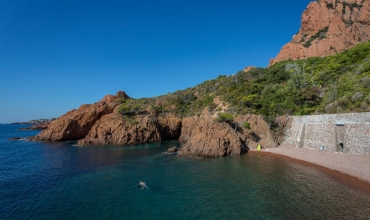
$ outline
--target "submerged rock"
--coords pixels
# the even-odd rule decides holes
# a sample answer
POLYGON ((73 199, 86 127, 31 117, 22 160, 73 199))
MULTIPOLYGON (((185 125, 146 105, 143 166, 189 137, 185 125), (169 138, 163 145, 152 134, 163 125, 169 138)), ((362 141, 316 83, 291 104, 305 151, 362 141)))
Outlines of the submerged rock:
POLYGON ((172 148, 168 148, 168 151, 167 149, 166 154, 172 154, 177 152, 178 151, 177 147, 170 147, 172 148))

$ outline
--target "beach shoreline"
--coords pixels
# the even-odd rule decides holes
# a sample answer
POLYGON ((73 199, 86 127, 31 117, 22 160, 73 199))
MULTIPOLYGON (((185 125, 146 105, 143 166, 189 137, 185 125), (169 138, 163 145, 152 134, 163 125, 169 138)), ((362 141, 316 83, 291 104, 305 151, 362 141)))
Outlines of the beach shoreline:
POLYGON ((288 144, 283 144, 276 148, 272 148, 265 150, 258 151, 255 149, 250 150, 247 154, 257 154, 280 158, 284 160, 315 168, 341 183, 365 192, 370 193, 370 156, 364 156, 354 155, 348 154, 344 154, 326 151, 313 150, 305 148, 296 148, 295 146, 288 144))

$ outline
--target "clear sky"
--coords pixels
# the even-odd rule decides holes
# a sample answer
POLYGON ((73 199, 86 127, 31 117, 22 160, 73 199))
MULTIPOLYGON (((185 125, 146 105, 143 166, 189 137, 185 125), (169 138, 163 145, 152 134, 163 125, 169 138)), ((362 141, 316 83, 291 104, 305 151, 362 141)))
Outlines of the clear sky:
POLYGON ((281 1, 271 0, 260 1, 238 0, 130 0, 57 0, 0 0, 0 123, 5 123, 35 119, 57 117, 85 103, 93 103, 100 100, 105 94, 114 94, 121 89, 134 98, 151 97, 194 86, 206 80, 215 78, 219 75, 232 75, 246 66, 266 67, 270 58, 275 57, 283 45, 290 41, 293 35, 299 30, 301 15, 310 0, 281 1))

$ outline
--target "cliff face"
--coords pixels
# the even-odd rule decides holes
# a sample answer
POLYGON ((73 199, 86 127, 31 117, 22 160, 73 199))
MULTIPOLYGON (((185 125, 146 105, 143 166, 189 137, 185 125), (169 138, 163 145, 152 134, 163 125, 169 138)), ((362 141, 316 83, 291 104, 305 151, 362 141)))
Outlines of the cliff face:
POLYGON ((260 144, 264 147, 268 147, 272 148, 275 147, 274 141, 268 125, 261 116, 248 114, 246 115, 238 115, 234 118, 234 122, 241 124, 247 121, 250 125, 250 129, 239 127, 237 129, 227 123, 214 122, 211 117, 205 117, 202 119, 198 119, 194 117, 190 118, 185 118, 182 123, 183 124, 182 133, 180 137, 180 141, 186 141, 183 147, 179 150, 178 155, 183 156, 210 157, 219 157, 224 156, 239 155, 244 153, 260 144))
POLYGON ((303 13, 301 20, 301 27, 298 33, 294 35, 291 41, 283 47, 277 57, 269 62, 271 65, 277 62, 291 59, 294 60, 318 56, 325 56, 338 53, 348 49, 360 43, 366 42, 370 40, 370 1, 366 0, 319 0, 319 1, 311 2, 303 13))
POLYGON ((111 95, 107 95, 100 101, 96 103, 92 104, 87 104, 83 105, 76 110, 72 110, 57 119, 54 120, 49 124, 47 129, 43 131, 33 138, 33 140, 38 141, 55 141, 74 140, 78 140, 84 138, 88 133, 97 120, 98 120, 103 116, 107 114, 111 113, 118 104, 116 100, 120 98, 129 98, 124 92, 120 91, 115 96, 111 95))
POLYGON ((121 114, 115 111, 115 112, 106 115, 96 122, 84 139, 79 140, 77 145, 81 146, 98 145, 110 144, 127 145, 154 142, 169 139, 176 139, 180 136, 181 128, 181 119, 172 117, 160 117, 156 119, 152 118, 148 115, 139 115, 130 120, 124 120, 121 114))

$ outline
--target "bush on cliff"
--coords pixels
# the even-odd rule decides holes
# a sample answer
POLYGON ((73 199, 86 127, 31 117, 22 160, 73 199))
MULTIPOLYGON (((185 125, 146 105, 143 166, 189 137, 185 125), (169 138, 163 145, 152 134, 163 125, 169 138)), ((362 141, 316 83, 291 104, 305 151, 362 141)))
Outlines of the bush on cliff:
POLYGON ((232 122, 234 118, 231 114, 227 113, 218 113, 218 117, 213 120, 216 122, 225 122, 230 123, 232 122))

